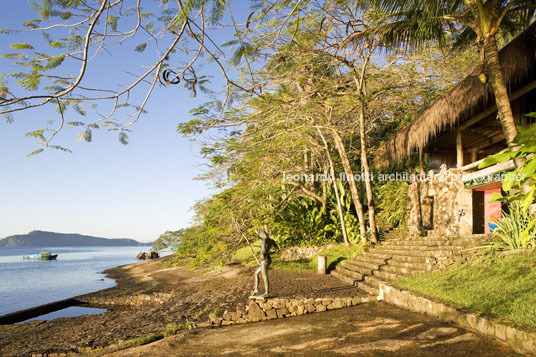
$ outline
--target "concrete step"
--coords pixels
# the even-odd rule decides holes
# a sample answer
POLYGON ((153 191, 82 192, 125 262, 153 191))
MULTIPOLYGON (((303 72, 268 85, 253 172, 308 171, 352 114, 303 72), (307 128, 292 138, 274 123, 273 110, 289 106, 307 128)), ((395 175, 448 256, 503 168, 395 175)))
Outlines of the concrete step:
POLYGON ((486 242, 487 238, 486 239, 480 238, 460 238, 444 239, 422 238, 418 238, 414 239, 390 239, 386 241, 390 244, 397 245, 406 245, 413 246, 411 245, 448 246, 458 245, 468 247, 478 246, 486 242))
POLYGON ((384 266, 380 271, 385 272, 392 273, 400 275, 407 277, 411 275, 413 275, 417 273, 425 272, 426 270, 419 269, 415 269, 397 266, 388 264, 388 265, 384 266))
POLYGON ((373 254, 370 254, 374 252, 373 251, 369 251, 359 256, 352 260, 352 262, 361 263, 361 262, 366 263, 370 265, 380 266, 386 264, 386 259, 390 259, 392 257, 390 256, 381 256, 373 254))
POLYGON ((336 268, 338 269, 340 268, 364 275, 370 275, 371 273, 374 269, 367 268, 353 262, 346 262, 341 264, 336 268))
POLYGON ((428 245, 424 244, 410 245, 399 245, 393 244, 389 242, 386 242, 382 244, 375 247, 375 249, 382 248, 386 248, 390 249, 403 251, 414 250, 422 251, 433 250, 451 250, 455 251, 471 249, 472 247, 456 244, 458 245, 428 245))
POLYGON ((343 263, 344 264, 350 266, 354 266, 363 270, 371 271, 374 270, 379 270, 382 265, 385 265, 385 263, 381 264, 368 262, 367 261, 359 260, 350 260, 343 263))
POLYGON ((453 253, 457 253, 460 251, 442 250, 404 250, 385 248, 379 247, 374 249, 374 253, 381 254, 392 257, 396 256, 427 257, 448 257, 453 255, 453 253))
POLYGON ((330 272, 330 275, 332 275, 342 281, 349 284, 354 285, 355 285, 355 280, 352 278, 345 275, 339 271, 335 270, 334 270, 330 272))
POLYGON ((341 274, 351 278, 358 281, 361 280, 362 280, 364 274, 356 270, 349 269, 345 266, 338 266, 336 269, 337 272, 338 270, 341 274))
POLYGON ((394 281, 404 279, 408 277, 408 276, 386 271, 373 271, 373 276, 380 279, 380 280, 389 281, 387 282, 394 281))
POLYGON ((426 264, 428 257, 418 256, 412 256, 396 255, 388 254, 373 252, 372 251, 365 254, 368 256, 361 259, 368 260, 372 260, 385 259, 387 263, 397 262, 404 263, 411 263, 426 264))
POLYGON ((378 296, 379 294, 379 288, 375 285, 367 281, 363 281, 365 282, 359 282, 357 285, 358 288, 363 291, 369 294, 374 296, 378 296))
POLYGON ((392 267, 397 267, 414 271, 418 271, 422 272, 429 271, 433 268, 431 264, 422 263, 408 262, 403 262, 395 260, 390 260, 387 266, 392 267))

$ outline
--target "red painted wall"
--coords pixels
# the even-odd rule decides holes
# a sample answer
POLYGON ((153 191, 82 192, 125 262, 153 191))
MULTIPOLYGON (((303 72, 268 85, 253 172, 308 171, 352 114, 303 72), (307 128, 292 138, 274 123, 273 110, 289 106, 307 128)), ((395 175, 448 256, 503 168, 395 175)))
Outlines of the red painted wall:
POLYGON ((501 202, 496 202, 490 203, 491 198, 494 193, 501 193, 501 188, 497 188, 484 191, 484 196, 485 228, 485 233, 490 233, 490 228, 489 230, 488 222, 493 222, 501 218, 501 202))

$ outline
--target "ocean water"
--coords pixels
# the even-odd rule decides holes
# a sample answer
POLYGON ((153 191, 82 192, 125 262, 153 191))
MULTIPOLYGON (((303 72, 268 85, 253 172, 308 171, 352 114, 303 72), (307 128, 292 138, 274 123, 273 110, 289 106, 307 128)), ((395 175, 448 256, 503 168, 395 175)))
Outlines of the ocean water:
POLYGON ((137 253, 150 247, 134 246, 132 247, 63 247, 59 248, 45 247, 0 247, 0 316, 9 313, 52 302, 111 287, 115 285, 115 281, 107 278, 101 272, 107 269, 136 262, 137 253), (57 260, 49 261, 37 261, 23 260, 23 256, 33 253, 38 253, 44 251, 49 251, 53 254, 58 254, 57 260))

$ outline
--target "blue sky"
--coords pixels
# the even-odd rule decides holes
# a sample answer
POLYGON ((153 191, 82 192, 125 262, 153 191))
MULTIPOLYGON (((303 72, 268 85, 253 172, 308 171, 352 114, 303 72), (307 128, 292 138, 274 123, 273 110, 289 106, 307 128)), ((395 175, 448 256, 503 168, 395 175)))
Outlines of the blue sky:
MULTIPOLYGON (((188 111, 207 99, 193 97, 181 86, 156 89, 147 107, 149 113, 132 128, 129 145, 124 146, 118 142, 116 134, 100 131, 94 134, 92 143, 73 141, 80 131, 66 129, 55 143, 70 148, 74 154, 48 150, 41 154, 26 158, 27 154, 39 147, 33 139, 24 136, 28 131, 40 129, 47 120, 56 118, 52 109, 38 109, 17 113, 13 125, 0 120, 0 238, 37 229, 61 232, 73 232, 113 238, 127 237, 143 241, 152 241, 165 231, 187 226, 192 217, 191 206, 198 200, 208 197, 212 191, 207 183, 192 179, 201 173, 203 160, 198 156, 199 146, 178 135, 175 130, 179 122, 189 120, 188 111)), ((135 44, 97 59, 96 66, 88 75, 89 80, 97 84, 128 78, 123 69, 128 67, 130 71, 143 64, 152 49, 147 48, 148 54, 139 55, 131 50, 135 44)), ((10 1, 0 15, 0 28, 20 28, 19 23, 36 17, 25 1, 10 1)), ((32 35, 16 34, 7 36, 0 34, 0 53, 9 52, 9 43, 28 41, 32 35)), ((0 59, 1 72, 10 72, 16 69, 0 59)), ((70 110, 66 120, 85 120, 70 110)), ((216 79, 215 85, 222 82, 216 79)))

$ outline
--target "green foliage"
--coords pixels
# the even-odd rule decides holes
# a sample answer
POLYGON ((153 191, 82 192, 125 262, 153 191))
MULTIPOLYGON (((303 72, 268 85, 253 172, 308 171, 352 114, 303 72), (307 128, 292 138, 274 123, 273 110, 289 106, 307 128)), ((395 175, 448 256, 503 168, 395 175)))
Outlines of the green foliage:
POLYGON ((190 321, 186 321, 182 323, 170 323, 166 325, 166 329, 163 333, 163 337, 168 337, 174 335, 183 330, 188 329, 188 328, 191 324, 191 322, 190 321))
POLYGON ((183 236, 186 230, 182 229, 177 231, 167 231, 161 235, 160 235, 158 239, 154 241, 151 249, 155 251, 166 250, 166 249, 177 250, 180 244, 181 240, 181 236, 183 236))
POLYGON ((134 51, 138 52, 142 52, 146 49, 147 45, 147 43, 142 43, 138 45, 137 45, 134 50, 134 51))
POLYGON ((400 287, 416 291, 421 294, 436 298, 462 306, 478 310, 485 314, 493 315, 507 318, 515 322, 536 326, 536 275, 536 260, 533 254, 521 253, 507 256, 496 256, 463 264, 459 263, 444 270, 422 274, 394 283, 400 287))
MULTIPOLYGON (((521 232, 513 231, 511 234, 519 237, 518 243, 522 245, 534 239, 533 234, 536 223, 536 217, 528 212, 536 201, 536 123, 527 128, 519 126, 518 129, 519 133, 515 138, 512 146, 495 155, 487 157, 478 167, 482 168, 513 159, 524 159, 525 161, 522 166, 517 168, 506 176, 502 185, 502 189, 509 194, 507 197, 496 197, 508 204, 512 204, 513 209, 524 211, 514 218, 523 220, 515 224, 515 228, 522 226, 526 228, 521 232)), ((536 117, 536 113, 528 113, 527 117, 536 117)), ((508 227, 514 228, 511 223, 508 227)), ((504 229, 509 229, 505 225, 504 229)))
POLYGON ((497 229, 493 231, 493 235, 501 240, 493 245, 494 248, 505 249, 528 249, 526 248, 536 249, 536 226, 534 223, 534 215, 527 210, 523 208, 519 202, 514 202, 509 205, 509 212, 505 212, 503 211, 501 219, 496 221, 497 229))
POLYGON ((112 30, 112 31, 117 32, 117 28, 118 24, 119 16, 111 16, 107 17, 107 24, 109 24, 112 30))
POLYGON ((33 49, 35 48, 31 45, 26 43, 15 43, 10 45, 11 48, 17 50, 29 49, 33 49))
POLYGON ((379 187, 378 200, 378 206, 383 212, 383 219, 393 227, 404 225, 406 219, 407 205, 409 199, 408 196, 408 184, 403 181, 387 181, 386 183, 379 187))
POLYGON ((60 66, 63 62, 65 59, 65 55, 59 55, 61 56, 56 56, 51 58, 48 60, 45 68, 48 69, 53 69, 60 66))
POLYGON ((92 356, 101 356, 105 355, 132 347, 144 345, 161 339, 165 337, 164 333, 152 333, 147 335, 131 339, 124 341, 105 347, 101 347, 94 349, 88 348, 85 354, 92 356))
POLYGON ((275 236, 279 237, 278 243, 281 247, 285 247, 302 244, 307 245, 321 245, 333 241, 336 230, 329 216, 323 214, 321 208, 318 207, 316 203, 308 199, 298 199, 290 202, 287 206, 281 213, 277 215, 272 229, 275 236))

